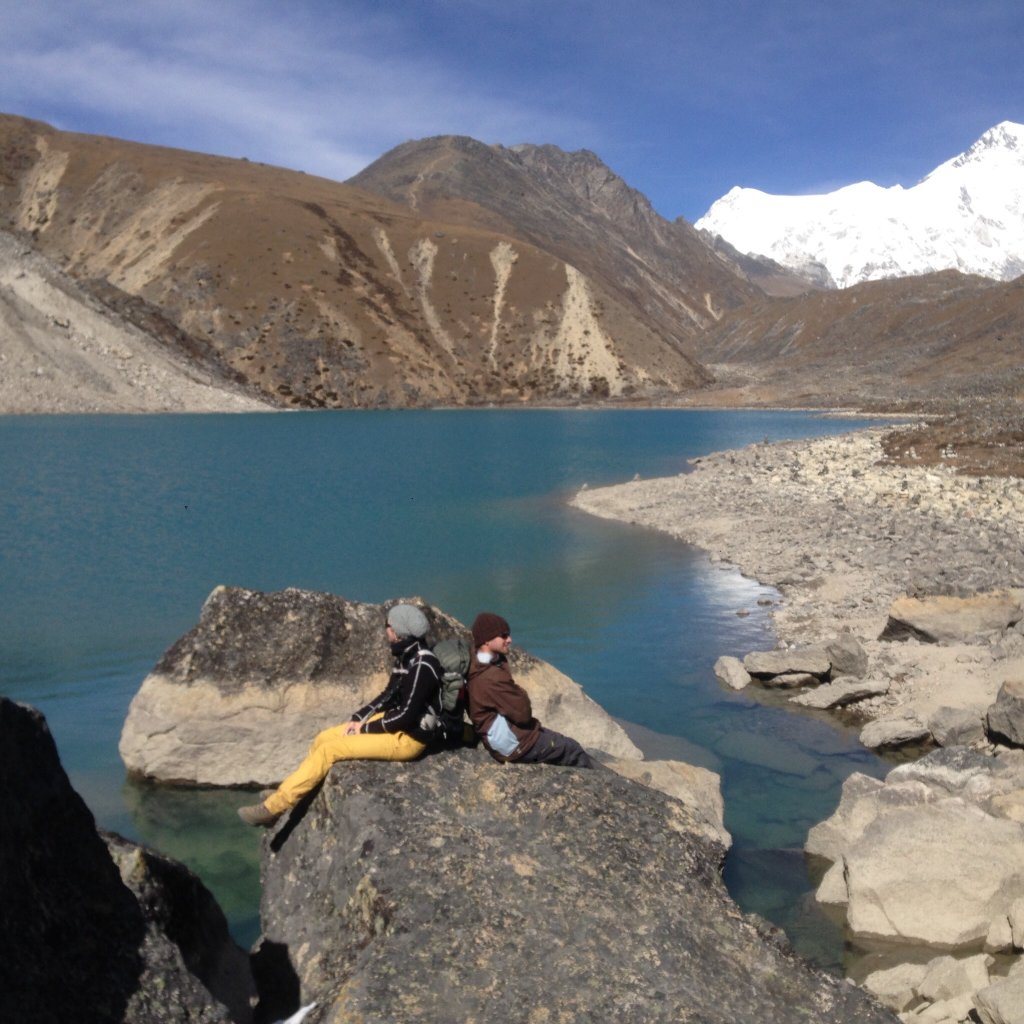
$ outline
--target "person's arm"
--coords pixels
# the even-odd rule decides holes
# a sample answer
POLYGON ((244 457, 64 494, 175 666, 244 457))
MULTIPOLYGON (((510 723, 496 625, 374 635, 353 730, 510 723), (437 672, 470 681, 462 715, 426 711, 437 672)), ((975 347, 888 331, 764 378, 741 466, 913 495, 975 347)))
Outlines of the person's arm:
POLYGON ((368 733, 410 732, 418 727, 432 697, 436 692, 441 679, 434 659, 420 656, 413 660, 399 685, 397 706, 388 711, 381 717, 363 724, 361 731, 368 733))

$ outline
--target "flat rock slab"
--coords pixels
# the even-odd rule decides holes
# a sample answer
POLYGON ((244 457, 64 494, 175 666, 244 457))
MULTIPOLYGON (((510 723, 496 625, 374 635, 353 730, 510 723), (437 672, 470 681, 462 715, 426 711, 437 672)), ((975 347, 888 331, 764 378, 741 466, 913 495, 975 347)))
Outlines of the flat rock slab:
MULTIPOLYGON (((144 681, 131 703, 118 747, 129 772, 170 784, 230 786, 277 784, 301 760, 317 732, 343 721, 385 686, 392 661, 383 626, 390 603, 380 605, 346 600, 336 595, 291 589, 267 594, 240 588, 217 587, 204 603, 198 624, 170 647, 144 681)), ((585 746, 621 758, 642 757, 620 726, 573 681, 543 661, 517 648, 511 658, 512 673, 530 694, 536 716, 549 727, 572 736, 585 746)), ((416 598, 409 599, 426 613, 435 640, 469 632, 456 620, 416 598)))
POLYGON ((887 693, 891 684, 886 680, 857 679, 846 677, 842 678, 791 697, 789 702, 810 708, 825 709, 840 707, 865 699, 887 693))
POLYGON ((923 723, 914 714, 901 717, 876 720, 865 726, 859 737, 861 744, 870 749, 902 746, 927 740, 930 736, 927 725, 923 723))
POLYGON ((434 1024, 439 1021, 592 1021, 792 1024, 804 1019, 820 1024, 896 1021, 866 993, 778 948, 729 899, 718 872, 723 847, 705 839, 683 804, 607 772, 539 766, 499 767, 477 751, 440 753, 414 765, 349 763, 334 772, 306 810, 285 819, 263 843, 263 940, 257 960, 267 1019, 281 1019, 302 1004, 317 1002, 318 1024, 370 1021, 434 1024))
POLYGON ((826 677, 831 669, 831 659, 822 647, 762 652, 750 652, 743 660, 743 667, 754 677, 766 677, 777 676, 789 673, 805 673, 818 677, 826 677))
POLYGON ((971 640, 983 634, 1004 631, 1024 619, 1024 589, 1006 589, 962 597, 950 596, 900 597, 891 604, 887 625, 880 638, 894 640, 914 637, 929 642, 948 643, 971 640))

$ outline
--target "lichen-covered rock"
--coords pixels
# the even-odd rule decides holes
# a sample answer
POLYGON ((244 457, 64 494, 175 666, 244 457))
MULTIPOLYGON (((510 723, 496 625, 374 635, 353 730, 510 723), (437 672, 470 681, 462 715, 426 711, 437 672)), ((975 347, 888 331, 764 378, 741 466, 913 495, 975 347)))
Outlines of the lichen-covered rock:
MULTIPOLYGON (((212 897, 204 910, 176 905, 170 889, 150 886, 151 895, 161 894, 165 912, 152 915, 124 883, 86 805, 71 787, 42 714, 0 697, 0 775, 7 790, 0 814, 0 890, 3 902, 0 926, 0 1020, 60 1024, 86 1020, 104 1024, 209 1024, 229 1020, 229 1011, 189 968, 205 958, 185 929, 176 930, 172 923, 209 911, 212 897)), ((236 1004, 238 1021, 248 1019, 248 1005, 236 1004)))
POLYGON ((257 958, 262 1014, 272 1020, 315 1001, 307 1024, 468 1021, 526 1024, 531 1021, 718 1022, 891 1022, 895 1019, 858 988, 812 968, 773 942, 729 900, 717 871, 723 847, 706 839, 684 804, 603 770, 496 765, 477 749, 442 753, 411 764, 350 763, 333 773, 310 803, 283 820, 263 845, 262 943, 257 958))
POLYGON ((184 965, 227 1010, 234 1021, 246 1021, 250 1016, 255 993, 248 954, 231 939, 226 918, 213 896, 196 875, 182 864, 154 850, 113 833, 100 832, 124 883, 135 896, 150 930, 166 936, 179 948, 184 965))
MULTIPOLYGON (((392 659, 382 630, 387 608, 394 602, 381 605, 350 601, 335 595, 291 589, 270 593, 218 586, 205 601, 198 624, 166 651, 132 700, 118 749, 130 772, 165 782, 196 785, 270 785, 279 782, 302 759, 316 733, 343 720, 385 686, 392 659)), ((574 682, 545 662, 516 648, 511 659, 513 674, 530 693, 536 716, 548 727, 568 733, 584 745, 620 758, 640 758, 640 752, 613 719, 574 682)), ((467 631, 456 620, 416 598, 410 600, 426 613, 436 640, 467 631)))

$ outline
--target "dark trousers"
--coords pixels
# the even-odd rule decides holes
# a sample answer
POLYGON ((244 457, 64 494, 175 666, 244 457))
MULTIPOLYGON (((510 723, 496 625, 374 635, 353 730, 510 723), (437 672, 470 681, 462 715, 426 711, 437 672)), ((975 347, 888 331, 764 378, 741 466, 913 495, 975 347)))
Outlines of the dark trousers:
POLYGON ((589 768, 594 768, 598 766, 577 741, 547 728, 542 727, 536 742, 529 750, 516 759, 515 763, 540 763, 589 768))

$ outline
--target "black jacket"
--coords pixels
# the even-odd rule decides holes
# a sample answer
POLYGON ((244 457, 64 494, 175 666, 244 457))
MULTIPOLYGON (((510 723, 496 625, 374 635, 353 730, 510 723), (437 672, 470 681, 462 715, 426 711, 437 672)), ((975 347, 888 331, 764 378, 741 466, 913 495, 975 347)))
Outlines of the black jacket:
POLYGON ((367 733, 404 732, 420 742, 427 743, 434 737, 436 727, 424 722, 424 717, 431 713, 437 723, 441 716, 440 682, 442 671, 435 655, 422 641, 415 639, 403 639, 392 645, 395 662, 389 682, 381 694, 353 714, 352 720, 365 722, 371 715, 384 711, 383 717, 364 725, 362 731, 367 733))

